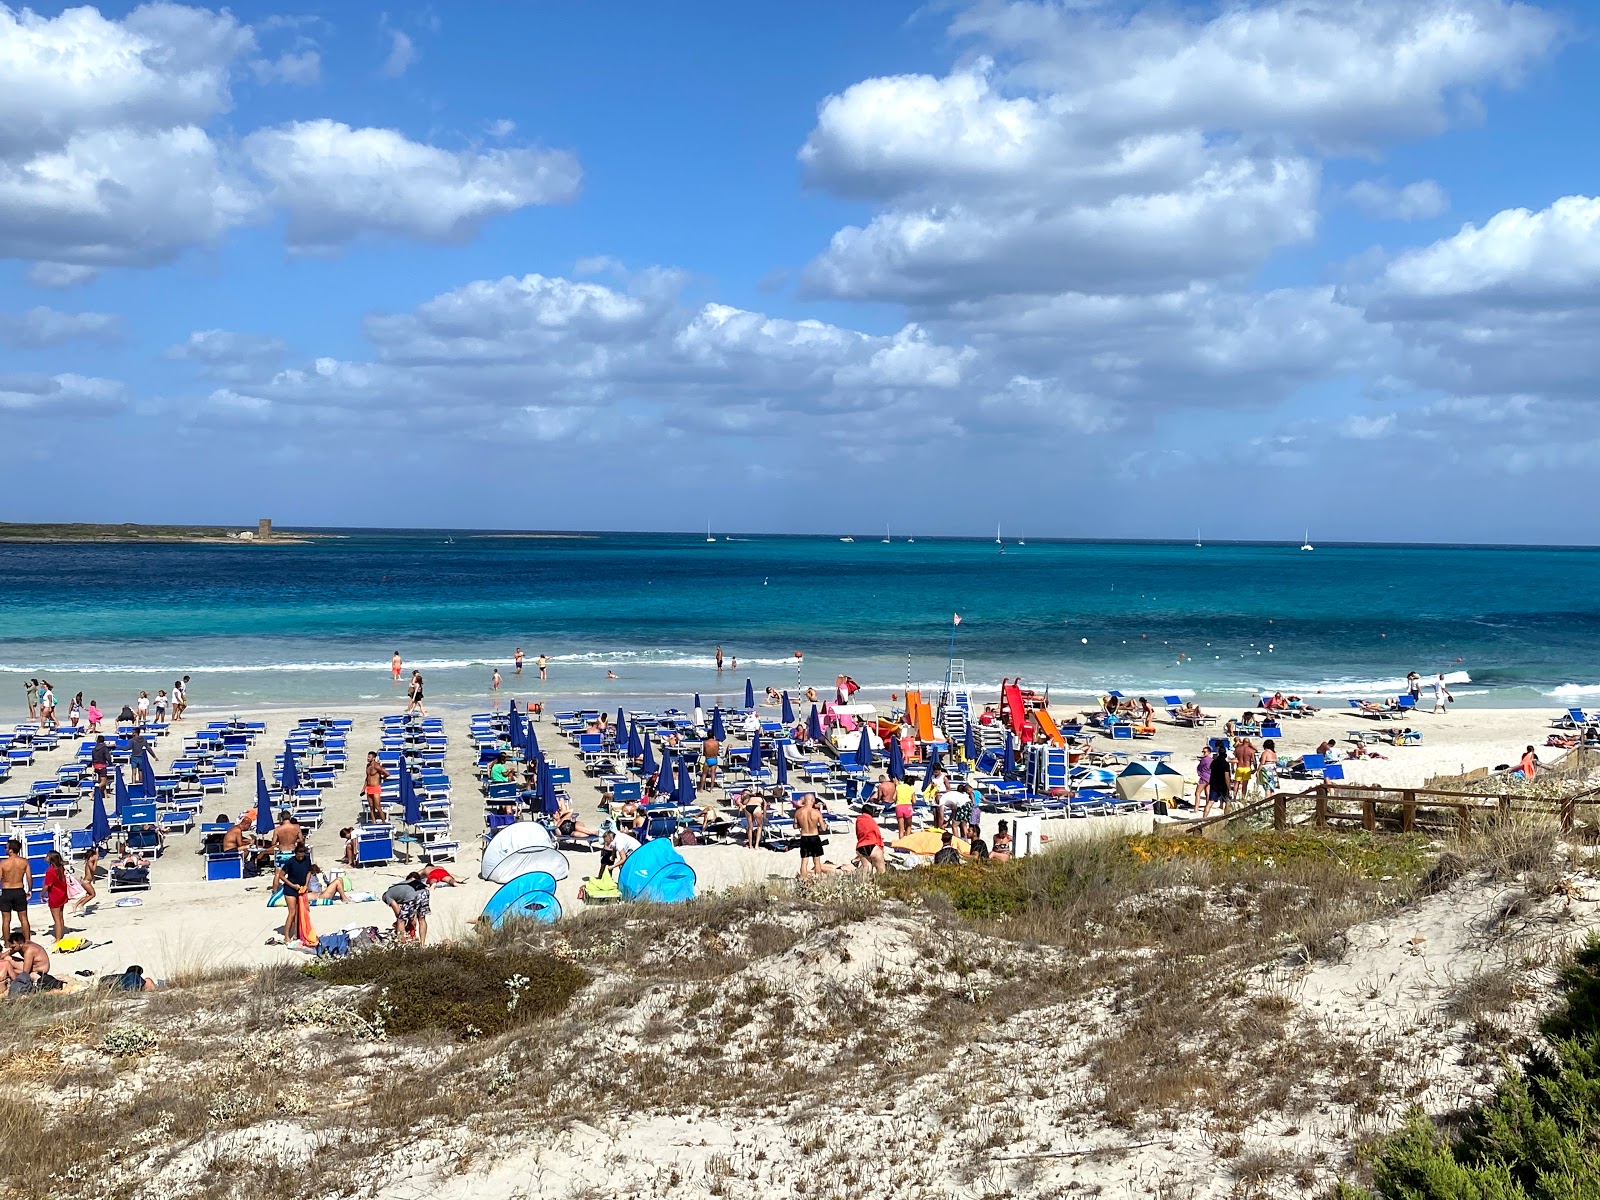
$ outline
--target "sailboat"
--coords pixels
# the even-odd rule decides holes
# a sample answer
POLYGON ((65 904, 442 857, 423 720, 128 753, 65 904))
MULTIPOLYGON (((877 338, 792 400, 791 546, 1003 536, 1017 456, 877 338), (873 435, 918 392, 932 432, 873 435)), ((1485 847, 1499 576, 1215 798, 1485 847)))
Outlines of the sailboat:
POLYGON ((1001 536, 1001 523, 997 521, 997 527, 995 541, 997 545, 1004 545, 1001 536))
POLYGON ((856 540, 851 536, 844 536, 837 539, 841 542, 846 543, 852 543, 856 540))
POLYGON ((706 543, 713 543, 717 540, 711 533, 711 525, 709 519, 708 520, 706 543))
POLYGON ((1194 544, 1196 548, 1202 548, 1203 544, 1201 540, 1201 534, 1200 527, 1197 526, 1196 542, 1194 544))
POLYGON ((1309 541, 1309 531, 1307 528, 1304 542, 1300 548, 1303 551, 1314 551, 1314 546, 1309 541))
POLYGON ((882 540, 882 544, 890 544, 891 542, 889 523, 886 522, 886 531, 885 536, 882 540))
POLYGON ((1017 542, 1017 546, 1026 546, 1025 534, 1025 530, 1023 530, 1017 542))

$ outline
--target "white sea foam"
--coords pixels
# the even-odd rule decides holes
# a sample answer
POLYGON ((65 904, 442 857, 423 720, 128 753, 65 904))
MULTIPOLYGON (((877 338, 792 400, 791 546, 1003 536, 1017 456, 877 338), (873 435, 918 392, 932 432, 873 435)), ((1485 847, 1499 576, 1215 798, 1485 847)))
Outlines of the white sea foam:
POLYGON ((1600 684, 1563 684, 1541 694, 1556 697, 1578 697, 1592 695, 1600 695, 1600 684))

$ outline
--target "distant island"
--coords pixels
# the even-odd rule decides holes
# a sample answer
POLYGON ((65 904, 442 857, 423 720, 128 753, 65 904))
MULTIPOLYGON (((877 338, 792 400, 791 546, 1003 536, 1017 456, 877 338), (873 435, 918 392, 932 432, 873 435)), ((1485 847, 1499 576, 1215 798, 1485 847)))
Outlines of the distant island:
POLYGON ((67 523, 24 523, 0 522, 0 542, 55 543, 221 543, 246 544, 298 544, 338 535, 277 530, 272 527, 270 520, 262 520, 255 529, 221 526, 67 523))

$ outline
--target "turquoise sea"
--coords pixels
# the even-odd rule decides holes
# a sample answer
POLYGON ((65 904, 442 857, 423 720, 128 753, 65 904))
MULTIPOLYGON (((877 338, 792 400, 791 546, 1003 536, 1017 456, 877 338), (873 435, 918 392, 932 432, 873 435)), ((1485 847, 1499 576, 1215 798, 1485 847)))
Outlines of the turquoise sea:
POLYGON ((0 545, 0 677, 0 712, 12 711, 27 675, 47 675, 63 698, 80 689, 109 704, 190 673, 193 702, 206 708, 374 701, 395 696, 386 668, 393 650, 424 672, 429 700, 470 702, 487 697, 490 665, 500 665, 512 695, 538 697, 533 658, 550 655, 549 697, 708 697, 742 692, 744 678, 791 689, 799 681, 827 689, 842 670, 876 696, 916 683, 943 678, 955 612, 955 654, 977 686, 1020 674, 1028 684, 1070 697, 1114 687, 1137 693, 1185 692, 1221 700, 1267 689, 1355 696, 1397 691, 1407 670, 1446 671, 1463 703, 1553 706, 1600 696, 1600 550, 1325 544, 1308 553, 1293 545, 1010 541, 976 540, 809 537, 606 534, 565 538, 514 538, 459 531, 353 531, 306 545, 0 545), (717 676, 711 654, 718 642, 740 665, 717 676), (531 664, 520 681, 510 678, 511 653, 520 644, 531 664))

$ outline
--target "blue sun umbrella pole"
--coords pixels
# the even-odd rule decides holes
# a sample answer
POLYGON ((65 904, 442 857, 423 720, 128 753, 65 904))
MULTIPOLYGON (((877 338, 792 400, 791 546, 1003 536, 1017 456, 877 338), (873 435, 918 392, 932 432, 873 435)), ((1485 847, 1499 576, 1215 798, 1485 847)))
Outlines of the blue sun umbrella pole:
POLYGON ((795 715, 789 694, 786 689, 782 695, 781 721, 787 727, 792 727, 795 722, 795 715))
POLYGON ((753 710, 755 705, 753 681, 748 677, 745 684, 744 705, 746 711, 753 710))
POLYGON ((106 812, 104 786, 97 785, 94 790, 91 822, 89 832, 92 844, 98 846, 108 841, 111 835, 110 822, 106 812))
POLYGON ((270 834, 274 826, 270 796, 262 764, 257 762, 256 810, 255 831, 259 834, 270 834))

